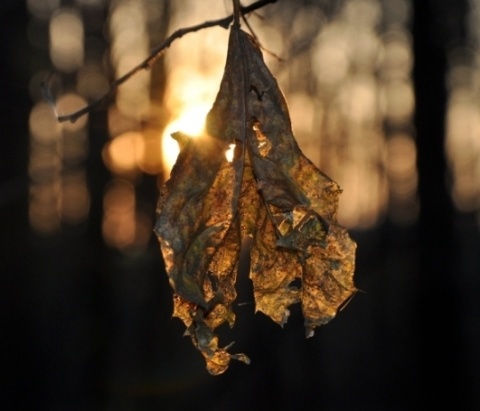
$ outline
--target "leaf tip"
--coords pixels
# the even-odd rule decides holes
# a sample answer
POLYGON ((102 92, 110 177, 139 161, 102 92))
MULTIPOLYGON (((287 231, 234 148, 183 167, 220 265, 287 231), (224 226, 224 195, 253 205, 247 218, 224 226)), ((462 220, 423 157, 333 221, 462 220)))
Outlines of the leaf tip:
POLYGON ((250 365, 251 361, 249 357, 246 355, 242 353, 238 354, 235 354, 231 355, 231 358, 236 360, 242 362, 247 365, 250 365))

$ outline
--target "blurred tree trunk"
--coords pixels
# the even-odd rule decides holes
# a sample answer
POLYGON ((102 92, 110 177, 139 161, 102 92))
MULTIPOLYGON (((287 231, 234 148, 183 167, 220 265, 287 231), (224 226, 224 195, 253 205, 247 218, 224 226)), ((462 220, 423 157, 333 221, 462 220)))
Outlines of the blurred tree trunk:
POLYGON ((453 209, 447 185, 447 166, 444 149, 447 96, 446 80, 448 47, 465 41, 465 18, 467 14, 467 0, 451 0, 441 1, 425 0, 412 2, 414 14, 413 34, 414 50, 414 80, 416 99, 415 124, 417 134, 419 185, 419 194, 421 205, 419 224, 420 270, 421 275, 418 308, 418 337, 421 342, 420 351, 422 355, 423 389, 432 391, 423 393, 424 407, 431 409, 444 406, 462 410, 466 400, 463 391, 465 378, 460 377, 462 348, 459 336, 458 296, 455 278, 453 228, 453 209))

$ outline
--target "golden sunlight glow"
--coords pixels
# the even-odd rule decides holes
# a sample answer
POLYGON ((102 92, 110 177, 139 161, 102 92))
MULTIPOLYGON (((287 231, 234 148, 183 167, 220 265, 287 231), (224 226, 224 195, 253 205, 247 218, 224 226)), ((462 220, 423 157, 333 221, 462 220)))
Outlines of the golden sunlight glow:
POLYGON ((90 206, 90 195, 86 183, 86 176, 84 170, 77 170, 67 174, 62 180, 61 193, 61 212, 62 220, 70 224, 77 224, 85 220, 87 217, 90 206))
POLYGON ((83 22, 78 13, 70 9, 60 9, 52 18, 50 22, 50 54, 52 62, 58 70, 69 73, 74 72, 80 68, 83 63, 84 55, 84 49, 83 45, 84 39, 84 35, 83 22))
POLYGON ((315 72, 318 82, 323 86, 333 86, 342 82, 348 73, 349 58, 348 51, 348 43, 346 35, 346 31, 344 27, 338 23, 331 23, 318 37, 312 51, 312 65, 316 68, 315 72))
POLYGON ((181 112, 180 116, 175 119, 168 124, 165 129, 162 138, 162 149, 164 165, 164 171, 166 175, 169 175, 179 153, 179 147, 177 142, 171 137, 172 133, 181 132, 193 137, 199 136, 204 132, 206 116, 211 107, 211 103, 205 103, 199 102, 195 105, 188 106, 181 112))
MULTIPOLYGON (((31 226, 37 232, 48 234, 60 229, 62 223, 77 224, 85 220, 88 214, 90 202, 90 197, 86 183, 86 176, 79 164, 86 158, 87 144, 85 128, 87 117, 80 119, 75 123, 68 123, 58 124, 51 109, 46 103, 41 102, 36 104, 31 111, 29 120, 30 132, 30 152, 29 167, 30 187, 29 218, 31 226)), ((73 93, 69 93, 60 97, 58 101, 58 107, 60 111, 70 112, 85 104, 85 100, 73 93)))
POLYGON ((408 27, 408 12, 405 0, 391 0, 386 8, 377 0, 345 0, 332 18, 323 20, 311 47, 311 69, 316 82, 315 92, 304 94, 305 103, 300 99, 296 101, 302 90, 311 90, 312 84, 303 84, 302 75, 295 76, 292 72, 287 80, 287 90, 294 91, 293 98, 287 93, 287 101, 291 102, 292 123, 300 144, 306 155, 328 175, 340 184, 343 190, 339 205, 339 221, 349 228, 369 228, 382 221, 383 216, 389 213, 395 223, 410 224, 416 220, 418 207, 416 194, 417 178, 415 145, 411 135, 400 135, 398 130, 410 130, 414 108, 414 98, 411 73, 413 59, 408 27), (297 117, 306 127, 297 125, 297 117), (307 109, 302 114, 302 105, 307 109), (306 115, 312 110, 314 115, 306 115))
POLYGON ((103 159, 106 166, 113 172, 119 174, 132 172, 138 169, 144 150, 144 140, 141 132, 126 132, 114 138, 106 144, 102 152, 103 159))
POLYGON ((389 215, 393 222, 404 224, 411 223, 417 217, 419 209, 418 199, 416 194, 417 190, 418 180, 416 165, 416 147, 413 138, 407 134, 399 133, 390 137, 387 141, 385 159, 385 168, 389 183, 389 194, 390 198, 389 215))
POLYGON ((29 192, 29 219, 31 227, 36 231, 47 234, 56 231, 60 226, 60 217, 58 211, 59 177, 60 177, 61 161, 57 149, 61 135, 61 128, 58 124, 51 109, 46 103, 40 102, 32 108, 29 120, 30 140, 29 176, 31 181, 29 192))
POLYGON ((203 102, 199 102, 195 105, 187 106, 182 110, 181 115, 171 122, 167 127, 169 135, 174 132, 180 131, 193 137, 201 135, 204 131, 206 117, 211 107, 211 103, 209 102, 201 103, 203 102))
POLYGON ((101 65, 97 64, 86 64, 81 67, 78 73, 78 82, 77 89, 80 94, 88 99, 96 99, 108 91, 108 81, 105 75, 102 71, 101 65))
POLYGON ((29 120, 29 126, 31 137, 37 142, 44 144, 55 142, 59 136, 61 128, 60 124, 57 122, 54 114, 51 108, 47 103, 39 102, 31 109, 29 120))
POLYGON ((407 33, 397 30, 393 30, 383 35, 383 42, 384 44, 381 56, 381 63, 382 69, 388 73, 388 80, 407 78, 411 70, 413 63, 413 57, 410 43, 410 39, 407 33))
MULTIPOLYGON (((186 41, 175 42, 175 47, 170 48, 165 56, 165 62, 168 79, 168 83, 165 95, 165 108, 170 114, 170 120, 164 130, 162 138, 162 152, 164 175, 168 176, 179 153, 178 143, 171 137, 171 133, 180 131, 191 136, 198 136, 204 132, 206 116, 215 99, 223 73, 226 55, 226 46, 228 42, 228 31, 218 27, 197 32, 186 41)), ((183 2, 173 2, 170 28, 172 32, 176 29, 221 16, 224 12, 221 7, 213 6, 214 2, 187 0, 183 2)))
MULTIPOLYGON (((68 93, 63 95, 58 99, 57 104, 57 110, 59 114, 65 114, 74 112, 79 109, 83 107, 87 104, 86 100, 79 95, 75 93, 68 93)), ((85 128, 88 120, 88 114, 83 116, 73 123, 68 121, 61 124, 63 130, 70 132, 74 132, 85 128)))
POLYGON ((405 80, 396 80, 388 82, 384 85, 383 90, 385 116, 389 119, 397 122, 404 121, 409 118, 410 118, 413 113, 414 107, 414 97, 413 88, 409 81, 405 80))
POLYGON ((409 135, 398 134, 388 140, 386 148, 386 159, 385 164, 387 174, 391 182, 390 189, 399 197, 409 197, 416 189, 416 184, 417 180, 416 173, 416 148, 413 140, 409 135))
POLYGON ((231 144, 230 143, 229 148, 226 152, 225 155, 228 162, 232 162, 233 161, 235 146, 236 146, 235 144, 231 144))
MULTIPOLYGON (((377 165, 360 157, 354 161, 342 165, 342 169, 338 171, 337 181, 344 190, 340 200, 338 220, 347 227, 368 228, 378 223, 379 217, 385 209, 388 201, 388 197, 386 180, 384 176, 376 171, 377 165)), ((371 157, 375 160, 375 155, 371 157)))
MULTIPOLYGON (((120 112, 124 115, 135 119, 141 121, 141 119, 147 116, 150 108, 150 98, 149 94, 150 80, 150 73, 147 71, 141 71, 131 78, 117 90, 116 100, 116 104, 120 112)), ((124 56, 117 66, 117 72, 123 74, 132 68, 137 62, 142 60, 146 57, 146 53, 137 53, 133 55, 124 56)))
POLYGON ((145 127, 143 130, 143 154, 139 160, 139 168, 145 173, 153 175, 158 175, 163 172, 162 161, 162 148, 161 150, 162 143, 160 134, 157 128, 155 126, 151 127, 145 127))
MULTIPOLYGON (((117 78, 125 74, 148 56, 149 52, 149 41, 146 29, 146 16, 143 2, 127 1, 125 2, 116 2, 112 9, 109 27, 112 40, 111 53, 111 60, 117 78)), ((150 72, 144 70, 139 72, 120 87, 117 92, 116 101, 118 108, 122 114, 139 120, 147 114, 150 108, 149 90, 150 86, 150 72)))
MULTIPOLYGON (((413 60, 409 30, 409 0, 345 0, 329 13, 318 1, 302 7, 292 1, 287 12, 261 20, 252 14, 249 21, 263 46, 265 60, 285 94, 289 105, 295 136, 305 155, 343 188, 339 212, 340 222, 349 228, 371 228, 388 212, 395 222, 415 221, 417 184, 416 153, 411 122, 415 106, 411 76, 413 60), (285 37, 285 15, 291 16, 289 35, 285 37), (286 60, 279 61, 266 50, 270 50, 286 60)), ((108 110, 108 132, 111 138, 102 150, 104 162, 113 175, 112 183, 105 192, 103 232, 105 241, 112 246, 124 250, 146 242, 152 233, 150 217, 139 212, 141 197, 134 188, 142 172, 159 176, 159 181, 169 174, 179 152, 179 146, 172 133, 181 132, 194 137, 205 132, 205 119, 216 97, 225 65, 229 32, 223 28, 213 27, 193 34, 174 43, 157 63, 160 70, 141 70, 116 90, 115 101, 108 110)), ((107 90, 108 82, 105 66, 112 67, 111 77, 119 78, 146 58, 159 37, 183 27, 222 17, 230 11, 230 5, 218 6, 218 0, 184 0, 172 3, 162 11, 157 0, 131 0, 107 2, 103 0, 75 0, 68 9, 58 0, 25 0, 32 18, 49 24, 49 50, 52 63, 58 70, 76 74, 65 81, 64 89, 75 91, 59 97, 57 107, 60 115, 75 111, 107 90), (82 6, 100 5, 108 15, 104 29, 109 41, 108 62, 93 58, 104 52, 103 46, 84 58, 85 33, 82 6), (158 30, 159 15, 169 26, 158 30)), ((64 222, 79 222, 88 214, 90 201, 83 164, 88 152, 87 115, 73 123, 57 124, 47 104, 35 104, 30 115, 31 150, 29 168, 31 179, 30 219, 37 230, 47 232, 56 230, 64 222)), ((452 193, 459 210, 473 210, 480 202, 478 147, 479 116, 475 110, 475 97, 456 94, 451 99, 447 149, 454 178, 452 193)), ((231 162, 233 146, 226 154, 231 162)))
POLYGON ((478 99, 472 88, 468 89, 460 86, 451 91, 447 120, 447 132, 446 149, 450 167, 453 176, 452 197, 457 208, 464 212, 471 212, 480 209, 480 114, 478 110, 478 99))
POLYGON ((144 248, 147 244, 150 238, 152 230, 152 225, 150 219, 145 213, 136 211, 136 198, 133 184, 124 179, 114 179, 107 188, 104 198, 104 213, 102 227, 103 236, 106 243, 112 247, 126 251, 132 249, 144 248))
POLYGON ((349 79, 340 88, 340 94, 342 114, 354 124, 359 125, 371 124, 375 119, 378 108, 378 96, 377 83, 373 76, 361 75, 351 75, 349 79))
POLYGON ((58 187, 55 183, 48 182, 44 183, 31 184, 29 192, 30 197, 29 202, 29 218, 30 226, 36 231, 40 233, 47 234, 53 233, 60 228, 60 219, 58 213, 57 201, 58 197, 58 187))
POLYGON ((104 198, 104 214, 102 228, 104 238, 107 244, 113 247, 120 248, 124 248, 133 244, 135 237, 135 195, 133 185, 124 180, 114 180, 107 189, 104 198))

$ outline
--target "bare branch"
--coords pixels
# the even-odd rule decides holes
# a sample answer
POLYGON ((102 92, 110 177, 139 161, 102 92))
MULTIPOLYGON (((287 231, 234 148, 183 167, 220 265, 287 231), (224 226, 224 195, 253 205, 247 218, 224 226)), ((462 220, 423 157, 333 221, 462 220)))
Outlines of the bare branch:
MULTIPOLYGON (((170 47, 173 42, 178 39, 189 33, 216 26, 220 26, 227 29, 235 16, 233 14, 224 18, 205 22, 197 25, 177 30, 171 35, 165 39, 163 43, 153 49, 148 57, 142 62, 133 68, 125 74, 111 83, 109 88, 106 93, 83 108, 73 113, 65 115, 58 115, 55 105, 55 100, 50 90, 50 76, 43 82, 41 86, 43 97, 53 108, 58 122, 62 122, 69 121, 73 123, 84 115, 90 112, 96 107, 107 100, 116 89, 139 71, 149 69, 157 59, 161 57, 166 49, 170 47)), ((266 5, 277 2, 277 0, 260 0, 250 5, 240 8, 240 14, 243 16, 256 10, 266 5)))
MULTIPOLYGON (((285 60, 281 57, 279 56, 275 53, 270 50, 265 48, 260 41, 249 22, 245 17, 245 15, 241 15, 242 19, 245 24, 254 38, 257 44, 262 50, 276 59, 280 62, 284 62, 285 60)), ((259 17, 263 19, 263 17, 259 16, 259 17)))
POLYGON ((241 7, 240 0, 233 0, 233 25, 238 28, 240 27, 240 23, 241 7))

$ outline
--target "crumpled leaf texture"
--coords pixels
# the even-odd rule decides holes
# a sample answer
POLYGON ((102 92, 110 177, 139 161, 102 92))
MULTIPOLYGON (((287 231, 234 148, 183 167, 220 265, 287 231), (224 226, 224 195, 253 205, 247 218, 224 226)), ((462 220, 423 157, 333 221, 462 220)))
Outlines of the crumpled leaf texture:
POLYGON ((330 321, 339 309, 356 291, 353 280, 356 246, 344 228, 338 225, 336 216, 341 188, 303 155, 293 136, 287 105, 276 81, 264 63, 260 49, 250 35, 233 26, 231 30, 225 71, 216 100, 207 117, 207 133, 202 137, 190 139, 180 133, 175 135, 183 147, 169 179, 161 189, 155 226, 170 283, 174 291, 174 315, 183 321, 194 344, 205 357, 208 371, 215 375, 223 373, 228 367, 231 359, 250 362, 244 354, 230 354, 227 347, 220 348, 214 329, 226 322, 232 327, 236 318, 231 306, 236 298, 235 285, 242 243, 250 243, 250 277, 253 283, 256 308, 281 325, 287 323, 290 305, 301 302, 307 336, 312 336, 315 328, 330 321), (227 162, 225 154, 231 143, 236 144, 233 162, 227 162))

